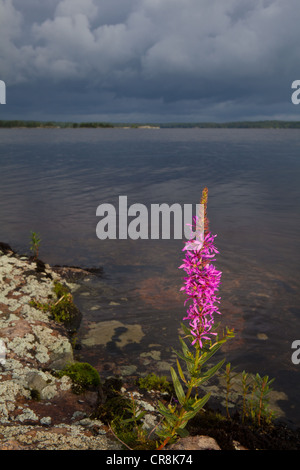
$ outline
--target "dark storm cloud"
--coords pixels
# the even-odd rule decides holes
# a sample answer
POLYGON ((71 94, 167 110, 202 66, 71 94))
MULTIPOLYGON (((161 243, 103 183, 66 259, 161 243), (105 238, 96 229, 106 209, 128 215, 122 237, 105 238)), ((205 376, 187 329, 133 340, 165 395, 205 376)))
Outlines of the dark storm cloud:
MULTIPOLYGON (((226 0, 97 0, 49 0, 42 2, 35 0, 0 0, 0 77, 11 89, 12 110, 22 95, 22 90, 27 90, 26 111, 36 115, 43 114, 62 119, 67 116, 79 119, 86 117, 98 119, 102 117, 155 118, 191 120, 228 120, 242 118, 283 118, 288 115, 295 118, 298 110, 290 102, 292 80, 300 79, 300 49, 298 45, 300 17, 299 0, 226 0), (30 109, 28 104, 29 94, 33 92, 30 109)), ((23 107, 19 102, 19 113, 23 107)))

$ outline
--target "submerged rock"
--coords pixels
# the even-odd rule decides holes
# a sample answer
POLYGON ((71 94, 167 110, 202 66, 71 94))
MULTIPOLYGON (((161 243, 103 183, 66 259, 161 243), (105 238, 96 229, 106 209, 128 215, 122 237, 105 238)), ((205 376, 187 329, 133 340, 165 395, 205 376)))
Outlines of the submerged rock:
POLYGON ((137 324, 129 325, 116 320, 110 320, 112 321, 95 322, 91 323, 88 332, 82 340, 81 343, 87 346, 101 345, 105 345, 111 341, 115 341, 118 347, 122 348, 128 344, 133 343, 139 343, 142 339, 144 335, 141 325, 137 324))

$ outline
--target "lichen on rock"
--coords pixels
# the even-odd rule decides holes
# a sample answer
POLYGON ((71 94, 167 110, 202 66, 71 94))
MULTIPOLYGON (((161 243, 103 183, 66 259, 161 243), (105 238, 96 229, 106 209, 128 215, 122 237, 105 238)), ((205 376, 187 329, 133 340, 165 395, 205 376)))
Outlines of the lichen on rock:
MULTIPOLYGON (((4 244, 0 244, 0 339, 5 351, 0 364, 0 449, 47 448, 60 449, 109 448, 111 444, 104 430, 100 431, 103 435, 95 437, 84 427, 80 427, 73 422, 68 428, 71 417, 77 412, 86 417, 91 411, 98 397, 96 392, 87 392, 84 400, 78 400, 72 391, 72 380, 67 376, 59 376, 58 371, 74 361, 74 355, 69 327, 56 321, 51 314, 51 308, 36 309, 36 303, 47 305, 57 302, 57 295, 61 294, 61 285, 66 286, 65 292, 69 291, 68 283, 57 273, 41 261, 31 259, 25 256, 20 256, 4 244), (48 447, 38 443, 41 437, 48 447)), ((77 314, 76 305, 72 311, 77 314)), ((112 444, 117 448, 118 444, 112 444)))

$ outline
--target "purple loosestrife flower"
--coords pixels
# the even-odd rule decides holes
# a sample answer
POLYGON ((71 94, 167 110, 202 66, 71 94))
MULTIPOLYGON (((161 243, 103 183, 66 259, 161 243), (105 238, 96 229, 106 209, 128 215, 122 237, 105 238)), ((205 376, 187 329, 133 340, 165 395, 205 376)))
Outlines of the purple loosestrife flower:
MULTIPOLYGON (((212 335, 216 335, 212 330, 214 323, 214 314, 220 314, 217 304, 220 304, 220 298, 216 296, 220 284, 221 274, 212 264, 215 260, 215 254, 219 253, 214 244, 214 240, 217 235, 213 235, 208 231, 205 232, 202 242, 190 240, 186 243, 183 249, 186 252, 184 262, 179 268, 184 269, 188 276, 184 278, 184 286, 180 289, 185 292, 187 296, 185 304, 189 303, 187 311, 187 315, 183 320, 189 320, 189 325, 191 329, 191 333, 194 337, 192 344, 198 344, 202 348, 204 340, 210 340, 212 335), (191 250, 191 242, 196 249, 191 250)), ((195 226, 197 221, 194 217, 195 226)))

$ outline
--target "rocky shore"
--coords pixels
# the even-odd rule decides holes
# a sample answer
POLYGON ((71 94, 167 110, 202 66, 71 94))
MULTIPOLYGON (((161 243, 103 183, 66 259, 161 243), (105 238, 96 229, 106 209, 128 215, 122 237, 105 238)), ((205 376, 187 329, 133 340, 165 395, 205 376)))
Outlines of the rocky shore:
MULTIPOLYGON (((117 451, 125 448, 111 431, 110 427, 99 418, 96 411, 105 393, 105 388, 100 385, 76 394, 72 388, 72 380, 66 375, 61 376, 59 372, 67 365, 76 362, 73 338, 74 324, 80 322, 80 311, 72 324, 57 322, 47 309, 38 306, 57 302, 54 291, 54 285, 58 282, 64 284, 71 292, 75 286, 70 276, 66 276, 68 268, 53 268, 39 260, 16 253, 6 243, 0 243, 0 450, 108 450, 117 451)), ((273 435, 268 431, 255 433, 231 420, 219 423, 191 423, 191 437, 179 440, 174 446, 173 450, 209 450, 267 448, 286 448, 299 449, 299 432, 293 433, 285 428, 272 428, 273 435)), ((138 387, 124 383, 121 390, 123 394, 134 398, 138 406, 146 412, 142 426, 149 431, 157 426, 160 418, 155 412, 157 400, 163 398, 154 393, 141 393, 138 387)), ((216 396, 220 398, 220 389, 215 391, 216 396)), ((210 391, 214 396, 214 384, 210 391)))
POLYGON ((53 288, 54 281, 65 281, 48 266, 31 258, 16 254, 8 245, 0 243, 0 342, 1 348, 0 355, 0 450, 53 449, 119 449, 121 445, 108 434, 108 430, 101 421, 88 419, 98 399, 98 390, 86 391, 83 396, 72 393, 71 379, 66 376, 59 378, 54 375, 53 371, 61 370, 65 365, 74 361, 71 338, 66 328, 52 319, 48 312, 38 309, 31 305, 32 300, 45 304, 54 297, 53 288))

